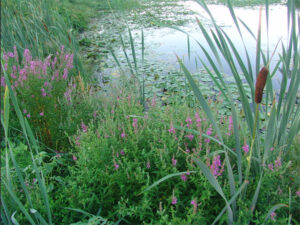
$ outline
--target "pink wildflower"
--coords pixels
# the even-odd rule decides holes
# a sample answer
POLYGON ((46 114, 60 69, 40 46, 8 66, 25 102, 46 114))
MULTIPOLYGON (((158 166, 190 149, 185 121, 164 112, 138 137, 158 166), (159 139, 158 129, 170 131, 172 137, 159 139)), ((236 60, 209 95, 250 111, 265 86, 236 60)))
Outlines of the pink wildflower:
POLYGON ((44 116, 44 112, 42 112, 44 111, 40 112, 40 116, 44 116))
POLYGON ((81 125, 82 130, 84 133, 87 132, 87 128, 88 128, 84 123, 82 120, 81 125))
POLYGON ((132 125, 135 130, 138 128, 137 119, 135 118, 134 117, 132 125))
POLYGON ((120 153, 121 155, 125 155, 125 151, 122 149, 121 148, 120 153))
POLYGON ((281 166, 281 159, 282 158, 278 157, 277 158, 275 161, 275 167, 278 168, 281 166))
POLYGON ((174 195, 172 198, 172 203, 170 204, 175 205, 177 204, 177 199, 174 195))
POLYGON ((182 173, 181 178, 184 182, 187 180, 187 176, 184 174, 183 175, 182 173))
POLYGON ((1 85, 3 88, 6 84, 5 83, 5 77, 3 75, 1 78, 1 85))
POLYGON ((30 118, 31 116, 29 112, 27 115, 27 118, 30 118))
POLYGON ((171 133, 175 134, 176 131, 175 130, 172 123, 170 123, 170 129, 168 130, 170 134, 171 133))
POLYGON ((210 167, 211 171, 215 177, 217 177, 221 175, 222 175, 221 164, 220 155, 218 155, 214 157, 213 160, 213 161, 210 167))
POLYGON ((276 212, 275 214, 274 210, 270 215, 272 220, 275 221, 276 212))
POLYGON ((249 145, 245 144, 242 148, 246 154, 249 152, 249 145))
POLYGON ((77 136, 75 142, 76 145, 79 146, 80 146, 80 141, 79 143, 80 138, 81 137, 77 136))
POLYGON ((187 127, 190 127, 192 124, 192 119, 189 117, 187 117, 185 121, 187 122, 187 127))
POLYGON ((116 171, 117 169, 118 171, 119 165, 115 163, 114 166, 116 171))
POLYGON ((198 112, 195 113, 196 122, 199 123, 201 122, 201 120, 198 112))
POLYGON ((300 189, 298 189, 298 191, 296 193, 297 196, 300 197, 300 189))
POLYGON ((66 68, 64 68, 64 70, 62 78, 65 80, 67 79, 68 75, 68 69, 66 68))
POLYGON ((272 164, 268 164, 268 168, 272 171, 274 171, 273 164, 271 163, 272 164))
POLYGON ((76 159, 78 158, 74 155, 72 155, 73 162, 74 161, 78 160, 76 159))
POLYGON ((194 200, 192 200, 191 203, 193 206, 197 206, 197 202, 194 200))
POLYGON ((124 131, 121 133, 121 137, 124 138, 126 137, 125 131, 124 131))
POLYGON ((151 168, 151 165, 149 161, 147 161, 146 167, 147 169, 151 168))
POLYGON ((189 139, 191 142, 193 140, 194 136, 195 135, 190 134, 189 135, 185 135, 185 137, 189 139))
POLYGON ((26 108, 25 110, 24 108, 23 113, 26 114, 27 112, 26 108))
POLYGON ((209 137, 212 133, 212 128, 208 128, 206 132, 206 133, 209 137))
POLYGON ((172 161, 173 166, 176 166, 177 162, 177 161, 174 157, 174 156, 173 154, 172 161))

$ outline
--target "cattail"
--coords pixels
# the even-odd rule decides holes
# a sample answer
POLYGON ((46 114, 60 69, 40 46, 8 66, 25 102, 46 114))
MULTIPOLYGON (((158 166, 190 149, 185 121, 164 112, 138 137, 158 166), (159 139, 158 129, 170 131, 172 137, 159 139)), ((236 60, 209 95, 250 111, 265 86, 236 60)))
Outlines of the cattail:
POLYGON ((269 73, 269 71, 267 67, 263 67, 260 71, 257 78, 256 82, 255 95, 255 102, 257 103, 261 103, 262 100, 263 90, 265 86, 268 73, 269 73))
POLYGON ((47 33, 48 32, 49 34, 49 31, 47 25, 43 22, 42 22, 44 27, 47 33))

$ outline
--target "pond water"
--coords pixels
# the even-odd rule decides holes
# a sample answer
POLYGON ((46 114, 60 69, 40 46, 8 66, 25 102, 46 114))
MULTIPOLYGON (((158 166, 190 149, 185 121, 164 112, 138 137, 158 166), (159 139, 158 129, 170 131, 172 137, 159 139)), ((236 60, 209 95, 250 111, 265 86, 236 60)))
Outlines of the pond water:
MULTIPOLYGON (((194 12, 194 14, 185 15, 191 19, 179 28, 186 32, 190 35, 190 48, 191 50, 189 58, 188 52, 187 35, 180 31, 166 27, 156 27, 144 28, 145 48, 145 52, 153 64, 171 69, 179 69, 175 54, 183 59, 186 66, 192 73, 196 72, 202 68, 199 58, 209 65, 209 64, 199 46, 193 39, 201 43, 207 51, 209 47, 196 21, 196 16, 207 29, 212 28, 212 23, 208 15, 200 5, 193 1, 183 1, 178 3, 186 9, 194 12)), ((261 33, 262 37, 261 44, 265 53, 271 55, 275 49, 278 42, 280 41, 270 65, 272 71, 279 59, 281 51, 281 43, 286 46, 288 41, 288 32, 287 9, 286 5, 277 4, 269 6, 269 24, 267 33, 265 8, 262 6, 262 26, 261 33)), ((228 7, 223 5, 208 5, 217 23, 229 36, 233 42, 245 63, 246 57, 243 43, 232 18, 228 7)), ((260 5, 253 7, 235 7, 235 15, 244 22, 256 37, 258 33, 260 5)), ((255 72, 256 48, 256 40, 243 25, 239 23, 244 42, 248 51, 253 69, 255 72)), ((280 88, 281 74, 279 70, 272 79, 275 90, 280 88)), ((231 74, 230 66, 221 58, 221 65, 219 65, 220 70, 225 74, 231 74)), ((140 29, 133 28, 132 32, 135 39, 136 43, 140 43, 141 35, 140 29)), ((124 57, 121 48, 115 50, 120 58, 124 57)), ((112 69, 103 71, 107 73, 112 69)))

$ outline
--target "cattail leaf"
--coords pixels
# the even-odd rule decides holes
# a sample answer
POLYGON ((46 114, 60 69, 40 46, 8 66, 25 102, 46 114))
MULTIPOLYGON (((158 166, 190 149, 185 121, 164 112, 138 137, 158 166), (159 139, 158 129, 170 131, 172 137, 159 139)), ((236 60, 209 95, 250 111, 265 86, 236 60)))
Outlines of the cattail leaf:
POLYGON ((259 19, 258 32, 257 36, 256 53, 256 75, 258 76, 259 73, 260 63, 261 46, 261 24, 262 12, 262 8, 260 8, 259 15, 259 19))
POLYGON ((10 225, 12 224, 10 220, 11 217, 5 201, 4 198, 4 197, 1 193, 1 207, 2 205, 1 214, 1 219, 2 219, 4 224, 8 224, 10 225))
MULTIPOLYGON (((214 54, 215 58, 216 58, 219 65, 222 66, 222 64, 217 50, 211 38, 204 27, 203 26, 199 19, 197 17, 196 19, 197 23, 202 32, 203 36, 204 34, 205 39, 210 47, 210 48, 214 54)), ((198 44, 200 44, 199 41, 198 44)))
POLYGON ((267 159, 275 137, 276 131, 276 111, 275 103, 274 101, 270 115, 270 117, 268 121, 268 125, 265 137, 264 150, 264 154, 262 164, 264 165, 267 159))
POLYGON ((274 212, 278 209, 284 207, 288 207, 288 205, 280 203, 275 205, 268 211, 268 212, 263 224, 263 225, 266 224, 266 223, 268 220, 272 212, 274 212))
POLYGON ((4 126, 5 138, 7 141, 8 135, 9 118, 10 109, 9 96, 9 90, 7 84, 5 88, 4 99, 4 116, 3 114, 4 120, 4 126))
POLYGON ((137 62, 136 55, 135 51, 134 42, 130 28, 128 26, 128 30, 130 43, 132 54, 134 65, 136 73, 136 75, 138 74, 137 69, 137 62))
POLYGON ((262 182, 263 174, 261 171, 259 182, 258 180, 258 183, 253 197, 250 208, 252 214, 254 211, 256 206, 257 200, 259 195, 262 182))
POLYGON ((225 201, 228 214, 228 222, 229 224, 233 224, 233 217, 232 210, 228 201, 220 185, 217 180, 212 173, 208 167, 200 160, 198 158, 192 157, 193 161, 198 165, 201 171, 207 179, 212 186, 221 196, 225 201))
MULTIPOLYGON (((235 193, 234 196, 232 196, 228 202, 228 204, 230 204, 231 205, 241 193, 248 184, 247 182, 244 182, 235 193)), ((226 206, 225 206, 218 215, 213 222, 212 225, 216 224, 219 220, 226 210, 226 206)))
POLYGON ((192 173, 196 173, 196 171, 189 171, 185 172, 182 172, 170 174, 162 178, 155 182, 144 190, 144 191, 141 193, 146 192, 163 182, 173 177, 182 175, 183 174, 192 173))
MULTIPOLYGON (((33 225, 35 225, 36 224, 32 218, 26 210, 24 206, 15 194, 12 189, 10 189, 6 182, 2 180, 2 185, 3 183, 6 189, 7 189, 8 193, 11 197, 13 201, 17 204, 19 208, 25 216, 29 223, 33 225)), ((12 218, 14 215, 13 213, 12 218)))

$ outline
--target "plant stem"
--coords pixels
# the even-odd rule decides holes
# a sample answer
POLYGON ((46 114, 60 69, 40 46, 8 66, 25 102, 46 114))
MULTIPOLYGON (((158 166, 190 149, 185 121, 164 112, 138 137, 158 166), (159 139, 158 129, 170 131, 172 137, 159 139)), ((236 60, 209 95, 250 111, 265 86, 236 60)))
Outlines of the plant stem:
POLYGON ((248 180, 250 170, 251 166, 251 163, 253 151, 254 142, 255 142, 257 126, 258 122, 259 108, 259 104, 256 104, 255 119, 253 132, 251 144, 250 151, 250 153, 247 159, 248 161, 248 166, 246 172, 245 180, 248 180))

